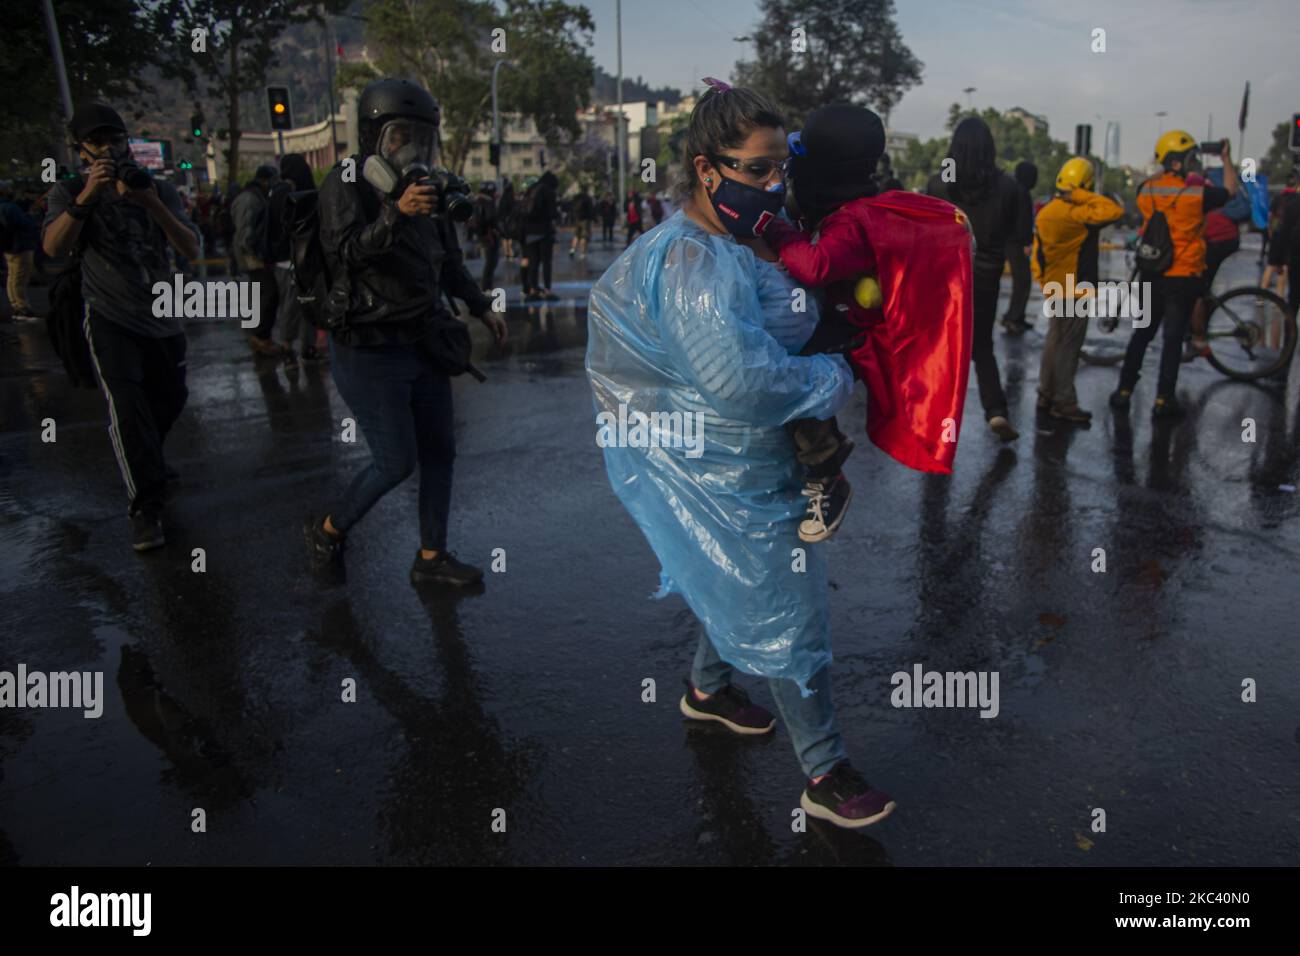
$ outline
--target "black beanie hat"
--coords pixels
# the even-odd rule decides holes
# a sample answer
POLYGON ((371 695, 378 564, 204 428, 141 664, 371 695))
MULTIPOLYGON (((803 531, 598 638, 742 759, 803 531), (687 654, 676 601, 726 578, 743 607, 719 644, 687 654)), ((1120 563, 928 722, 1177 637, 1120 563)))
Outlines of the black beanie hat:
POLYGON ((836 103, 821 108, 811 113, 798 137, 803 154, 792 156, 791 170, 796 200, 802 212, 815 222, 837 207, 853 199, 875 195, 877 190, 874 178, 877 163, 884 152, 885 142, 884 126, 879 116, 867 108, 847 103, 836 103))
POLYGON ((108 105, 100 102, 85 102, 77 106, 68 125, 74 140, 78 143, 83 142, 93 131, 103 128, 113 128, 125 134, 127 129, 120 115, 108 105))
POLYGON ((1029 161, 1022 161, 1015 166, 1014 177, 1020 185, 1027 189, 1032 190, 1036 185, 1038 178, 1038 170, 1036 165, 1029 161))

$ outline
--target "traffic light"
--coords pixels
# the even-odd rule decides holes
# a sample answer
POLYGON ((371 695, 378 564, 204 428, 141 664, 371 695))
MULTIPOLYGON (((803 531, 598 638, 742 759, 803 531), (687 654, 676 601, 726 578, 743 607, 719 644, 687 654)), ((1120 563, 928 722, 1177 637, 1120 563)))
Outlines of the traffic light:
POLYGON ((489 143, 489 159, 490 165, 500 168, 500 144, 496 142, 489 143))
POLYGON ((204 135, 205 123, 204 116, 201 110, 192 114, 190 119, 192 136, 196 140, 202 139, 204 135))
POLYGON ((177 168, 181 170, 189 170, 193 168, 193 163, 187 159, 182 159, 177 163, 177 168))
POLYGON ((289 130, 293 127, 288 88, 283 86, 267 86, 268 105, 271 130, 289 130))
POLYGON ((1089 156, 1091 152, 1091 130, 1092 128, 1090 124, 1080 124, 1076 126, 1075 149, 1075 154, 1079 156, 1089 156))
POLYGON ((1300 152, 1300 113, 1293 114, 1290 132, 1289 148, 1293 151, 1300 152))

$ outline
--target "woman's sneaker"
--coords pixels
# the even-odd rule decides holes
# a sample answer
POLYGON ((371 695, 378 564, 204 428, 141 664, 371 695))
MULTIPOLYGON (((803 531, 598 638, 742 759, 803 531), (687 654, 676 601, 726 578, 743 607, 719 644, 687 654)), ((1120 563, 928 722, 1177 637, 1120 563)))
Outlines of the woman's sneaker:
POLYGON ((470 587, 480 583, 483 578, 483 570, 458 560, 455 553, 443 550, 433 559, 424 559, 418 549, 410 574, 412 584, 432 584, 455 587, 470 587))
POLYGON ((851 486, 843 474, 838 474, 828 482, 808 481, 801 495, 808 497, 807 515, 798 528, 798 537, 805 542, 814 543, 826 540, 834 534, 843 521, 853 494, 851 486))
POLYGON ((847 828, 859 828, 873 824, 887 817, 896 807, 895 801, 885 793, 871 788, 867 781, 846 760, 839 763, 817 784, 809 782, 800 799, 801 807, 811 816, 847 828))
POLYGON ((775 716, 764 708, 751 702, 746 692, 738 687, 729 684, 705 700, 701 700, 696 696, 694 687, 688 679, 686 683, 687 689, 680 702, 680 710, 687 718, 719 722, 735 733, 747 735, 764 734, 772 731, 775 725, 775 716))
POLYGON ((304 534, 308 545, 312 572, 317 575, 328 574, 337 574, 342 572, 345 541, 343 535, 332 535, 325 531, 323 524, 324 517, 308 518, 304 525, 304 534))

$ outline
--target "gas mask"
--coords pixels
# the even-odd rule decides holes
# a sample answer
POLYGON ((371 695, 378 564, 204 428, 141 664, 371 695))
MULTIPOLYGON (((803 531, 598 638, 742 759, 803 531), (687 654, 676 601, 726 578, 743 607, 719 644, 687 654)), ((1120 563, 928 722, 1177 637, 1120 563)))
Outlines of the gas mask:
POLYGON ((380 133, 375 153, 368 157, 363 166, 363 178, 386 196, 397 196, 412 182, 428 177, 433 168, 437 141, 437 128, 432 124, 408 118, 397 118, 385 123, 380 133))

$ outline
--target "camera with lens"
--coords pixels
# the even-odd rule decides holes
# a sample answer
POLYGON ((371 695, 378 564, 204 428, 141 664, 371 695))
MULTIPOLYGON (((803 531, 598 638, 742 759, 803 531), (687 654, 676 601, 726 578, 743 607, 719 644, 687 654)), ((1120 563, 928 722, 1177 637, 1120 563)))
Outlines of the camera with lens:
POLYGON ((469 195, 469 186, 465 181, 448 170, 440 168, 429 170, 423 170, 412 180, 420 185, 433 187, 438 197, 433 215, 444 216, 455 222, 465 222, 473 215, 473 203, 469 195))
POLYGON ((1223 145, 1222 141, 1216 141, 1212 142, 1203 142, 1197 145, 1199 152, 1208 155, 1221 155, 1223 145))
POLYGON ((114 162, 114 175, 130 189, 135 190, 147 189, 151 185, 152 179, 148 172, 137 164, 128 152, 126 156, 114 162))

